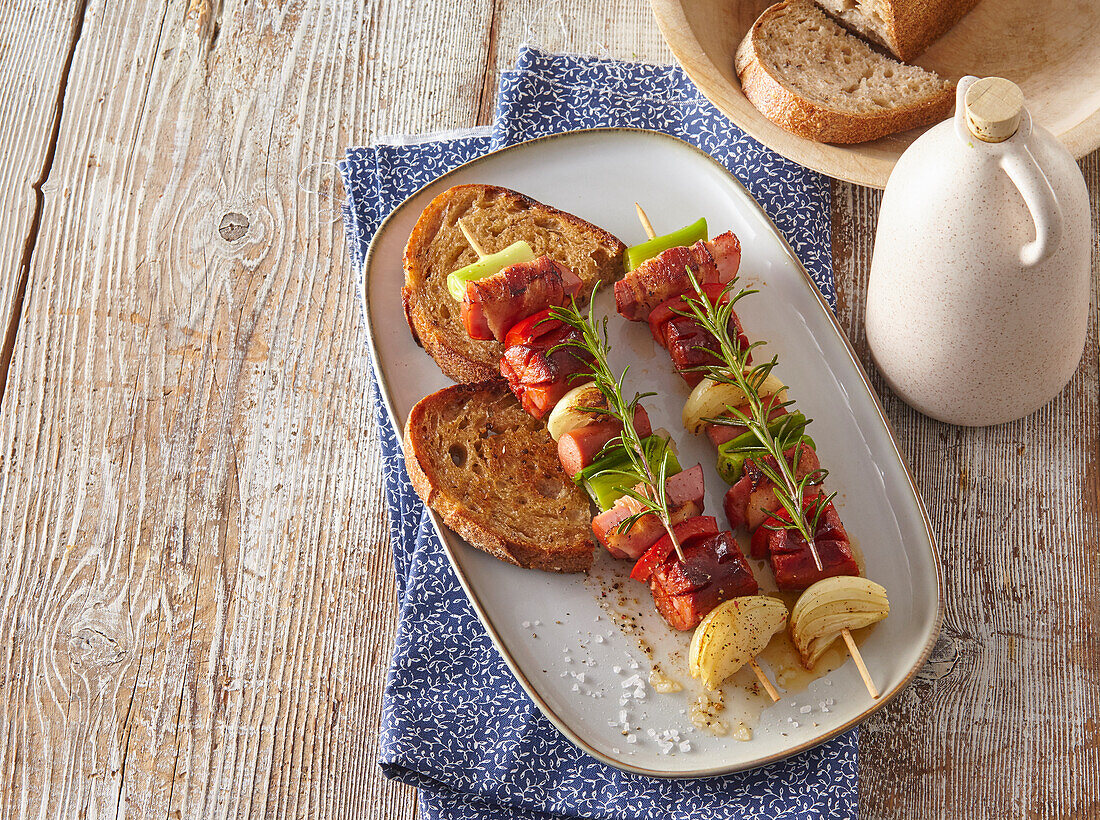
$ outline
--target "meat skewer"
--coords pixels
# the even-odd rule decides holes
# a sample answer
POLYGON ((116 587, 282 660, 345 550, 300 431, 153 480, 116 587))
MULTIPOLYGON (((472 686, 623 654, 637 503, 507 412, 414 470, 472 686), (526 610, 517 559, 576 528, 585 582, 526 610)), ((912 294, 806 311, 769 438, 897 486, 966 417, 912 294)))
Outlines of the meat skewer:
MULTIPOLYGON (((838 537, 830 544, 838 544, 844 547, 840 556, 840 563, 838 571, 833 575, 858 575, 859 569, 854 560, 848 561, 851 552, 847 548, 848 540, 847 536, 832 503, 828 501, 826 509, 827 515, 823 516, 831 527, 828 532, 838 533, 838 537)), ((849 629, 846 625, 840 632, 843 636, 849 653, 855 662, 864 683, 871 698, 878 699, 879 695, 878 689, 872 679, 862 656, 849 629)), ((803 550, 795 549, 789 549, 786 554, 781 553, 779 567, 775 558, 779 550, 773 551, 768 547, 768 551, 773 557, 772 566, 777 576, 777 584, 783 578, 798 576, 799 570, 796 566, 789 567, 784 565, 796 564, 799 560, 799 556, 803 550), (789 574, 784 576, 784 571, 789 574)), ((763 522, 776 521, 782 524, 782 512, 778 511, 779 504, 776 509, 763 509, 761 519, 756 532, 753 536, 753 554, 757 555, 757 539, 756 535, 764 531, 763 527, 768 525, 763 522)), ((654 237, 653 227, 646 213, 639 204, 635 202, 635 207, 638 213, 638 218, 649 239, 654 237)), ((790 532, 783 529, 768 529, 766 542, 783 537, 791 539, 790 532)), ((813 543, 803 545, 812 555, 818 571, 823 571, 822 562, 815 545, 813 543)), ((742 494, 753 493, 751 488, 755 488, 756 483, 751 483, 741 490, 742 494)), ((748 500, 752 495, 747 495, 745 512, 747 516, 752 514, 749 508, 753 502, 748 500)), ((736 246, 737 250, 737 263, 740 263, 740 247, 739 242, 736 246)), ((734 274, 726 278, 726 282, 732 281, 736 274, 736 269, 734 274)), ((746 473, 746 477, 739 482, 752 481, 746 473)), ((628 309, 625 314, 623 310, 619 311, 629 318, 633 318, 627 315, 631 311, 628 309)), ((726 247, 733 249, 733 242, 729 242, 726 247)), ((806 448, 807 452, 813 453, 812 449, 806 448)), ((619 283, 624 285, 624 290, 629 286, 624 283, 619 283)), ((616 286, 616 297, 618 296, 618 286, 616 286)), ((730 508, 727 499, 727 510, 730 508)), ((816 462, 816 454, 812 459, 816 462)), ((630 303, 629 308, 635 307, 630 303)), ((772 413, 768 412, 769 419, 772 413)), ((732 493, 734 488, 729 488, 732 493)), ((800 449, 806 446, 800 445, 800 449)), ((616 298, 616 303, 620 300, 616 298)), ((738 332, 740 327, 738 323, 738 332)))

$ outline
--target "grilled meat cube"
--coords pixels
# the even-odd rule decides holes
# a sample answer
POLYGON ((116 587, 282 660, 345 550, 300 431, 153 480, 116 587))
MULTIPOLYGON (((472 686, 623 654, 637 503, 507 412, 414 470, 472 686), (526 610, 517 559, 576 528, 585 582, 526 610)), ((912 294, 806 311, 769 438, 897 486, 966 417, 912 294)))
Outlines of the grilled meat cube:
POLYGON ((510 266, 488 277, 468 282, 462 306, 462 318, 467 334, 475 339, 503 341, 509 329, 520 320, 549 307, 566 305, 569 299, 578 295, 583 283, 576 274, 547 256, 541 256, 535 260, 510 266))
MULTIPOLYGON (((774 486, 753 459, 745 461, 743 476, 727 492, 724 501, 724 508, 731 527, 735 529, 743 524, 751 532, 755 531, 769 514, 782 508, 775 496, 774 486)), ((816 453, 809 445, 803 443, 794 473, 797 480, 820 470, 820 463, 816 453)), ((791 447, 783 453, 789 464, 793 463, 795 448, 791 447)), ((772 457, 764 461, 775 470, 778 466, 772 457)), ((760 554, 753 557, 766 557, 760 554)))
MULTIPOLYGON (((716 448, 729 441, 734 439, 748 431, 748 427, 740 424, 729 425, 725 424, 707 424, 704 429, 709 439, 716 448)), ((769 411, 768 418, 769 422, 788 414, 786 407, 776 406, 769 411)), ((751 408, 747 405, 743 405, 736 408, 741 413, 748 416, 751 408)), ((724 413, 724 417, 729 415, 724 413)))
POLYGON ((756 594, 759 588, 746 559, 730 532, 726 531, 685 547, 683 563, 672 552, 663 563, 654 568, 649 580, 651 589, 658 611, 673 628, 680 630, 694 629, 716 605, 732 598, 756 594))
POLYGON ((814 543, 823 568, 818 569, 808 544, 796 530, 768 528, 790 520, 784 509, 779 511, 754 533, 752 547, 754 556, 759 552, 765 552, 770 559, 777 586, 783 590, 802 590, 825 578, 842 575, 861 575, 852 552, 849 538, 833 503, 829 502, 821 512, 814 533, 814 543))
POLYGON ((509 386, 526 411, 537 418, 543 417, 572 386, 573 378, 588 372, 592 362, 591 356, 574 347, 559 347, 566 342, 580 339, 580 331, 551 318, 547 309, 522 320, 511 328, 505 338, 505 351, 500 363, 500 373, 507 379, 509 386))
MULTIPOLYGON (((640 502, 628 495, 619 498, 611 509, 595 517, 592 522, 593 531, 599 541, 616 558, 631 558, 636 560, 667 533, 658 517, 651 514, 638 519, 628 530, 619 533, 618 528, 624 521, 642 510, 640 502)), ((673 525, 700 515, 704 508, 704 477, 701 465, 697 464, 668 478, 665 483, 666 495, 673 525)), ((640 492, 643 485, 639 485, 634 488, 640 492)))
MULTIPOLYGON (((563 434, 558 442, 558 455, 563 467, 568 475, 572 477, 592 463, 606 444, 622 433, 622 423, 610 418, 606 421, 592 423, 563 434)), ((634 428, 640 438, 646 438, 653 432, 648 414, 640 405, 635 410, 633 418, 634 428)))
POLYGON ((645 321, 653 309, 668 299, 693 290, 688 273, 689 268, 699 285, 727 283, 735 277, 739 266, 741 253, 739 239, 731 232, 727 232, 709 241, 700 241, 689 247, 679 247, 669 249, 630 272, 615 285, 616 308, 621 315, 633 321, 645 321))

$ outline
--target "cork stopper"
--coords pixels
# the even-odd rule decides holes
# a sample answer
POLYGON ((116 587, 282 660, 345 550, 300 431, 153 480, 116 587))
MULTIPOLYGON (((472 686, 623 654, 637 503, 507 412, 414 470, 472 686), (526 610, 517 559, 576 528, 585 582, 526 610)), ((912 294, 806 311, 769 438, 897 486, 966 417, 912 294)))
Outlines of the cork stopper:
POLYGON ((1024 99, 1021 89, 1014 83, 1001 77, 988 77, 976 81, 967 90, 965 96, 965 108, 968 127, 973 135, 984 142, 1001 142, 1013 136, 1018 129, 1024 105, 1024 99))

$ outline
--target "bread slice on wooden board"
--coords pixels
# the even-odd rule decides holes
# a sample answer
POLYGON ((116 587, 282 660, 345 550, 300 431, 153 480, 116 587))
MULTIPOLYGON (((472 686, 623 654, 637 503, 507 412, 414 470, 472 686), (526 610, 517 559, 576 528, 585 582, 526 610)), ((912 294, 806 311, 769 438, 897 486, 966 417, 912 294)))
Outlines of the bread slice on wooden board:
POLYGON ((410 480, 423 501, 439 513, 447 526, 478 548, 521 567, 562 572, 585 571, 593 564, 593 546, 589 497, 564 473, 558 458, 557 449, 544 424, 526 413, 506 386, 498 381, 450 386, 427 396, 413 407, 404 430, 404 454, 410 480))
POLYGON ((976 5, 979 0, 815 0, 847 26, 872 41, 882 45, 903 61, 911 61, 922 53, 937 39, 952 27, 976 5))
POLYGON ((446 286, 446 277, 453 271, 478 260, 457 224, 460 217, 488 253, 496 252, 521 239, 529 243, 536 255, 547 255, 573 270, 585 284, 581 293, 589 294, 596 281, 609 282, 622 275, 623 243, 604 230, 580 218, 538 202, 518 192, 496 186, 471 184, 453 187, 435 197, 420 216, 410 236, 404 254, 405 283, 402 293, 407 321, 418 343, 432 356, 446 375, 457 382, 471 382, 499 378, 498 364, 504 349, 499 342, 474 340, 468 336, 462 324, 460 303, 452 298, 446 286))
POLYGON ((786 0, 770 7, 758 18, 736 52, 735 67, 747 99, 769 119, 798 136, 822 142, 855 144, 942 120, 952 112, 955 86, 930 72, 898 62, 878 52, 830 18, 809 0, 786 0))

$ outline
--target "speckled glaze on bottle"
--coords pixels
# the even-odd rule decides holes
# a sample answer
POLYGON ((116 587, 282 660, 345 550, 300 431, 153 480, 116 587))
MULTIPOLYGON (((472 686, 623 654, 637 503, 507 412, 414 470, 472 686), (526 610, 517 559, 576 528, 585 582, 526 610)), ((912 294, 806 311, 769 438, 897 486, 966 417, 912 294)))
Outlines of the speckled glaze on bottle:
POLYGON ((1050 132, 1033 123, 1024 109, 1017 133, 1000 143, 977 140, 967 126, 963 100, 975 77, 960 80, 955 117, 929 130, 904 153, 891 174, 882 202, 868 288, 866 330, 873 358, 889 385, 908 403, 925 414, 953 424, 982 427, 1027 416, 1058 395, 1075 372, 1084 348, 1089 303, 1091 226, 1088 196, 1082 173, 1073 158, 1050 132))

